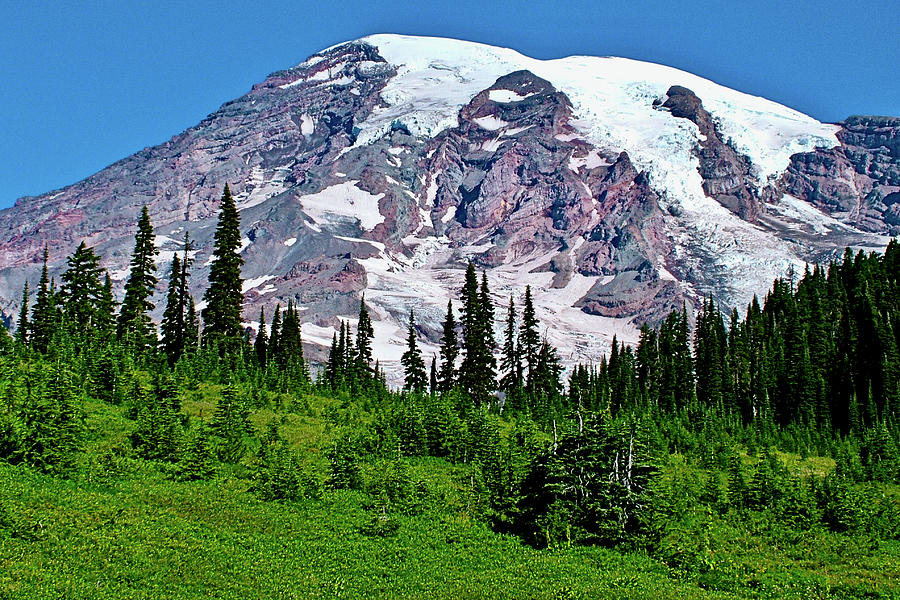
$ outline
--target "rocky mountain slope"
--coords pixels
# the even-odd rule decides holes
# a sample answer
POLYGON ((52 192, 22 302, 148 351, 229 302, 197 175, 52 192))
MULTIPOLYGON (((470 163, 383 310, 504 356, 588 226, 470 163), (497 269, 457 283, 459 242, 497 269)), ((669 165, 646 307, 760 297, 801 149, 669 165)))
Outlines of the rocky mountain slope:
POLYGON ((567 361, 597 359, 613 335, 633 341, 639 324, 709 294, 727 306, 741 306, 791 268, 828 258, 848 246, 878 250, 900 231, 900 118, 853 117, 841 124, 825 124, 773 102, 743 94, 673 68, 619 58, 576 57, 541 62, 506 49, 447 39, 378 35, 328 48, 291 69, 278 72, 167 143, 143 150, 74 185, 37 197, 24 198, 0 214, 0 297, 5 317, 16 314, 23 281, 36 282, 42 248, 48 245, 55 273, 82 238, 96 247, 116 281, 124 282, 137 215, 146 204, 157 230, 163 274, 186 230, 197 242, 194 289, 198 299, 205 281, 218 200, 228 181, 241 208, 247 321, 251 324, 260 309, 293 299, 303 308, 305 341, 327 345, 341 317, 353 317, 363 291, 373 310, 380 355, 396 360, 403 351, 405 317, 413 307, 433 350, 448 297, 455 297, 468 260, 486 269, 499 305, 531 283, 546 333, 567 361))

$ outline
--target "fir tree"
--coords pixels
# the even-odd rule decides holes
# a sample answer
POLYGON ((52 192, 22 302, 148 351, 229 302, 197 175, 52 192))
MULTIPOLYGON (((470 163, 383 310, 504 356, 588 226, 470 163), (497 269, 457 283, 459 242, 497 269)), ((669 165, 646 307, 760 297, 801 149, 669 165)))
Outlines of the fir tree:
POLYGON ((261 369, 265 370, 267 359, 267 353, 268 337, 266 331, 266 326, 264 310, 262 307, 260 310, 259 325, 259 329, 254 344, 254 349, 258 363, 261 369))
POLYGON ((477 275, 473 264, 469 262, 462 291, 463 309, 463 360, 459 374, 460 384, 477 407, 487 402, 495 387, 495 372, 496 364, 493 354, 494 341, 493 334, 493 308, 488 294, 486 275, 482 278, 482 284, 479 288, 477 275))
POLYGON ((185 354, 193 353, 199 348, 200 340, 200 325, 197 314, 194 301, 192 297, 188 296, 187 303, 187 309, 185 318, 184 337, 184 342, 183 346, 185 354))
POLYGON ((58 315, 55 295, 52 289, 48 271, 48 250, 45 246, 43 254, 43 265, 35 303, 32 310, 31 327, 31 347, 41 353, 46 353, 58 325, 58 315))
POLYGON ((499 388, 509 395, 513 393, 520 387, 521 363, 519 355, 519 348, 516 338, 517 327, 514 300, 510 297, 503 343, 500 370, 503 374, 499 382, 499 388))
POLYGON ((530 382, 531 374, 537 363, 540 346, 540 337, 536 315, 530 286, 526 286, 523 307, 522 319, 518 341, 521 353, 521 358, 527 368, 527 374, 530 382))
POLYGON ((101 269, 99 265, 99 258, 92 249, 82 241, 73 254, 67 258, 67 269, 62 275, 63 285, 60 291, 60 296, 65 312, 65 316, 69 326, 74 333, 84 336, 93 335, 102 318, 98 318, 103 289, 100 279, 101 269))
POLYGON ((282 336, 281 312, 279 303, 276 307, 272 320, 267 349, 267 355, 270 360, 280 360, 282 353, 281 334, 282 336))
POLYGON ((425 364, 417 344, 417 333, 415 327, 415 322, 414 313, 411 309, 409 319, 408 330, 407 349, 401 357, 401 365, 403 366, 405 379, 404 390, 421 393, 425 391, 428 381, 425 369, 425 364))
POLYGON ((363 380, 368 379, 372 374, 371 364, 372 360, 372 340, 374 336, 374 331, 365 301, 364 295, 360 301, 360 305, 357 329, 356 352, 356 363, 358 376, 363 380))
POLYGON ((24 347, 28 345, 29 339, 29 320, 28 316, 29 310, 29 286, 27 280, 24 285, 23 290, 19 319, 16 329, 15 341, 19 346, 24 347))
POLYGON ((440 349, 441 363, 440 369, 438 377, 440 391, 448 392, 454 387, 456 380, 456 363, 459 351, 456 329, 456 323, 453 312, 452 302, 448 300, 447 311, 443 326, 443 330, 440 349))
POLYGON ((204 331, 203 335, 205 344, 219 347, 220 352, 237 353, 242 341, 241 311, 243 302, 241 271, 243 260, 240 254, 241 240, 239 228, 239 214, 227 183, 222 198, 216 231, 214 235, 213 259, 209 274, 209 285, 204 295, 206 306, 202 312, 204 331))
POLYGON ((183 271, 181 261, 177 253, 173 258, 170 269, 168 289, 166 300, 166 306, 162 316, 161 329, 162 337, 161 346, 168 359, 169 366, 173 367, 184 352, 184 313, 179 314, 183 307, 181 295, 182 286, 181 279, 183 271))
POLYGON ((158 252, 154 242, 155 238, 149 216, 148 208, 144 206, 138 221, 134 248, 131 260, 131 271, 125 286, 125 294, 119 315, 117 335, 119 340, 141 352, 156 345, 155 327, 148 313, 155 307, 150 300, 157 284, 155 258, 158 252))

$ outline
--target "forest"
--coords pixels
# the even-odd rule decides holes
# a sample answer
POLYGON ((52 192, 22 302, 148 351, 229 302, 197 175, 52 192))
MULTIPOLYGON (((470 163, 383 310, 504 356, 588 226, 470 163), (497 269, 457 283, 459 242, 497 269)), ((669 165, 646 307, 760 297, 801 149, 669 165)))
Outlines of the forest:
POLYGON ((163 274, 157 272, 153 227, 145 207, 139 220, 124 296, 118 303, 99 256, 83 243, 71 254, 58 283, 45 266, 34 290, 26 283, 15 333, 0 336, 0 598, 312 597, 677 598, 900 598, 900 244, 893 240, 882 254, 846 251, 841 259, 775 280, 766 296, 726 313, 709 298, 693 315, 686 305, 655 326, 643 325, 636 346, 617 342, 599 363, 564 369, 553 346, 543 338, 528 286, 501 307, 492 302, 487 275, 469 262, 464 285, 447 307, 438 356, 427 362, 421 353, 415 315, 410 312, 402 389, 390 389, 373 346, 374 330, 363 295, 355 325, 342 321, 323 366, 304 359, 300 307, 292 300, 260 314, 258 332, 243 327, 239 215, 227 185, 221 203, 210 272, 201 303, 191 297, 191 240, 163 274), (157 301, 165 303, 159 328, 150 318, 157 301))

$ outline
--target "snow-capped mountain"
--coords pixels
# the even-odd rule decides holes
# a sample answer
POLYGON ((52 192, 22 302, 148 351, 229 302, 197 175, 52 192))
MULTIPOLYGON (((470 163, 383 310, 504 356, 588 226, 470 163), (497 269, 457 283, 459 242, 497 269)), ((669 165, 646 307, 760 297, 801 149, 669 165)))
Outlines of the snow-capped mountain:
POLYGON ((15 314, 23 280, 36 282, 41 250, 48 244, 55 270, 82 239, 96 247, 116 281, 124 281, 137 214, 147 204, 157 229, 162 273, 187 230, 197 242, 194 288, 198 298, 204 284, 218 199, 228 181, 241 208, 247 322, 292 298, 303 308, 305 341, 328 345, 340 318, 354 317, 362 292, 374 313, 381 356, 395 360, 402 354, 405 318, 412 307, 433 347, 448 298, 456 297, 467 260, 486 269, 499 307, 531 283, 546 333, 569 362, 597 359, 613 336, 634 341, 639 324, 709 294, 727 306, 741 307, 791 268, 839 254, 845 246, 880 249, 900 230, 900 118, 854 117, 841 124, 825 124, 776 103, 735 91, 671 67, 612 57, 578 57, 541 61, 507 49, 456 40, 379 34, 326 49, 293 68, 278 72, 167 143, 143 150, 70 187, 23 200, 0 214, 0 290, 7 316, 15 314))

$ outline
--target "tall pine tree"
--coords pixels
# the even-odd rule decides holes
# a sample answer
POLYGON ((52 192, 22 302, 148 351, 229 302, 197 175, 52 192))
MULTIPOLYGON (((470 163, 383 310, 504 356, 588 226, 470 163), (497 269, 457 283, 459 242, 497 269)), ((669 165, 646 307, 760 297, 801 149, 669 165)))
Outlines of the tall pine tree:
POLYGON ((209 272, 209 286, 203 296, 207 306, 202 310, 204 343, 210 346, 217 346, 222 353, 237 353, 242 342, 241 312, 243 301, 241 270, 244 261, 240 254, 241 240, 239 228, 239 214, 227 183, 223 192, 217 226, 214 238, 213 260, 209 272))
POLYGON ((150 221, 148 209, 144 206, 138 221, 129 277, 125 285, 125 294, 119 314, 117 335, 119 340, 139 351, 143 351, 156 345, 156 337, 155 328, 149 314, 153 310, 154 306, 150 299, 157 283, 155 257, 159 253, 154 243, 155 235, 150 221))

